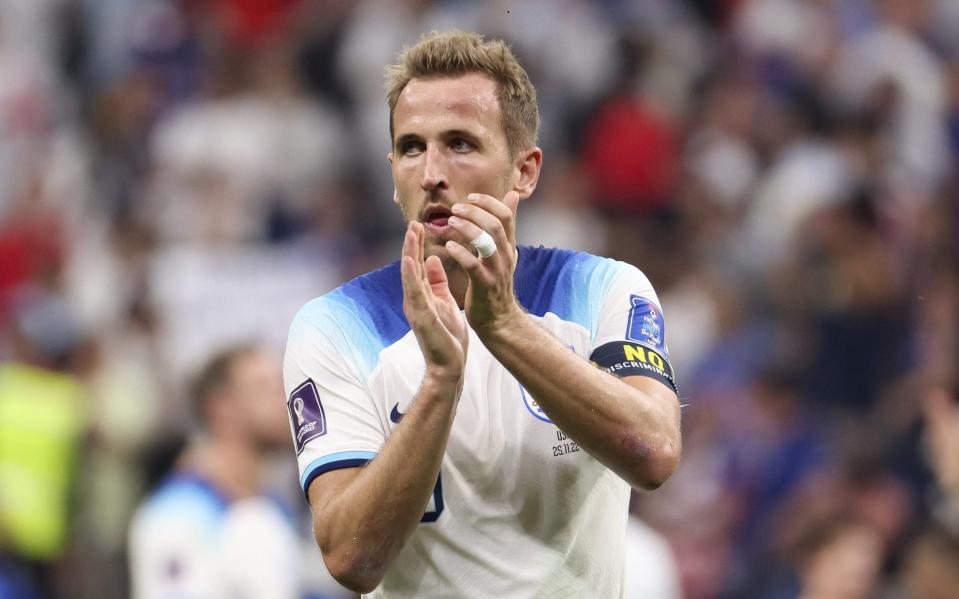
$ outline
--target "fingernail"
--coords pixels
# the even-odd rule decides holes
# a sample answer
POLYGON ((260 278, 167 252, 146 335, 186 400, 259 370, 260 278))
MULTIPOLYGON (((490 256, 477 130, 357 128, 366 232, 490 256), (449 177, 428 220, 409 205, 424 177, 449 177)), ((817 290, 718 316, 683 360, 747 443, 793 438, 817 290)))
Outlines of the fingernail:
POLYGON ((460 219, 454 216, 452 216, 448 218, 448 224, 452 226, 456 226, 460 223, 460 219))
POLYGON ((464 206, 461 204, 457 203, 452 206, 452 212, 457 213, 461 212, 464 210, 464 206))
POLYGON ((470 201, 474 202, 478 200, 479 198, 479 194, 468 194, 467 199, 470 201))

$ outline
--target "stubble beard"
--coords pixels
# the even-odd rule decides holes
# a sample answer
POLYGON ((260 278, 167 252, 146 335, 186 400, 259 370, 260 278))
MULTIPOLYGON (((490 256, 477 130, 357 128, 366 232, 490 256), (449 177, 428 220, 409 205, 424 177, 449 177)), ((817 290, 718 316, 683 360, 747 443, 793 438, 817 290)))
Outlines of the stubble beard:
MULTIPOLYGON (((449 250, 445 246, 446 240, 438 239, 427 244, 424 252, 425 256, 435 255, 440 258, 441 264, 447 274, 462 270, 461 265, 449 254, 449 250)), ((467 246, 467 250, 473 252, 472 246, 467 246)))

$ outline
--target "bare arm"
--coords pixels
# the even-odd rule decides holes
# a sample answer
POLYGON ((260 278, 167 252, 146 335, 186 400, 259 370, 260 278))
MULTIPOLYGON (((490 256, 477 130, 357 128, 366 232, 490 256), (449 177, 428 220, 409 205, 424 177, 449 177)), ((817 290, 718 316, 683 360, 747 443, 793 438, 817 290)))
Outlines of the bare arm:
POLYGON ((534 397, 555 424, 591 454, 633 486, 650 489, 660 486, 677 467, 681 451, 679 402, 672 389, 652 378, 636 376, 621 379, 599 369, 565 347, 527 314, 517 311, 511 320, 503 320, 501 326, 485 333, 482 338, 485 345, 534 397))
POLYGON ((572 353, 522 311, 515 298, 513 280, 516 263, 514 216, 519 200, 517 192, 510 192, 500 201, 490 196, 471 193, 469 203, 453 206, 458 218, 449 220, 464 243, 448 242, 449 253, 469 275, 470 285, 466 301, 467 318, 491 353, 530 391, 553 421, 586 450, 634 486, 652 489, 662 484, 676 468, 681 451, 679 403, 675 392, 658 381, 640 375, 621 379, 592 367, 589 362, 572 353), (464 247, 465 241, 476 238, 484 230, 496 240, 497 252, 487 259, 479 258, 464 247))
POLYGON ((368 593, 378 585, 392 561, 415 530, 426 508, 439 472, 451 426, 456 385, 438 379, 426 379, 414 401, 375 459, 365 467, 334 470, 317 477, 309 487, 309 497, 314 525, 314 533, 328 569, 337 581, 356 592, 368 593))
POLYGON ((440 470, 451 428, 456 402, 461 392, 468 340, 465 320, 449 290, 445 273, 438 258, 423 259, 424 230, 419 223, 413 223, 407 231, 401 264, 404 293, 404 311, 424 355, 426 366, 423 382, 402 420, 384 444, 376 458, 365 467, 330 471, 316 478, 308 491, 314 523, 314 533, 329 571, 341 584, 357 592, 369 592, 379 584, 393 560, 415 530, 425 510, 440 470))

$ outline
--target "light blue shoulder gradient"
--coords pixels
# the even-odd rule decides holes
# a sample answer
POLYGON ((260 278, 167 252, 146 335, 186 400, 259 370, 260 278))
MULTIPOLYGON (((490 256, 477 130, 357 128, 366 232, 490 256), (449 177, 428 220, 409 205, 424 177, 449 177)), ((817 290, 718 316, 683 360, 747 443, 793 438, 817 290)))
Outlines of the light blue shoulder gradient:
POLYGON ((145 507, 144 517, 151 520, 156 519, 158 522, 189 519, 197 529, 203 531, 208 538, 212 538, 217 534, 227 508, 223 500, 204 487, 191 481, 176 481, 165 485, 149 500, 145 507))
POLYGON ((351 298, 338 289, 330 293, 310 301, 297 314, 291 327, 291 334, 312 334, 318 330, 342 353, 347 355, 352 363, 356 365, 363 380, 367 380, 378 362, 379 353, 388 345, 387 341, 377 331, 367 312, 351 298))
POLYGON ((618 275, 633 268, 629 264, 606 258, 580 253, 565 264, 560 273, 557 287, 550 302, 549 311, 556 313, 562 319, 579 324, 590 332, 591 339, 595 338, 605 297, 614 283, 618 275))

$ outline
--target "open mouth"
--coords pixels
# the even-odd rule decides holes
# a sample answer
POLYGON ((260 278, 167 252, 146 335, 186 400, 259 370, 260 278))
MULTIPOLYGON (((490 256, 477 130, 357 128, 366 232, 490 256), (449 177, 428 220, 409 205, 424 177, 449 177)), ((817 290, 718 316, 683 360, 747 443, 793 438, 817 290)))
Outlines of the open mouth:
POLYGON ((435 205, 427 209, 423 216, 423 222, 429 232, 436 236, 440 236, 446 233, 449 229, 448 219, 452 214, 449 208, 441 205, 435 205))

